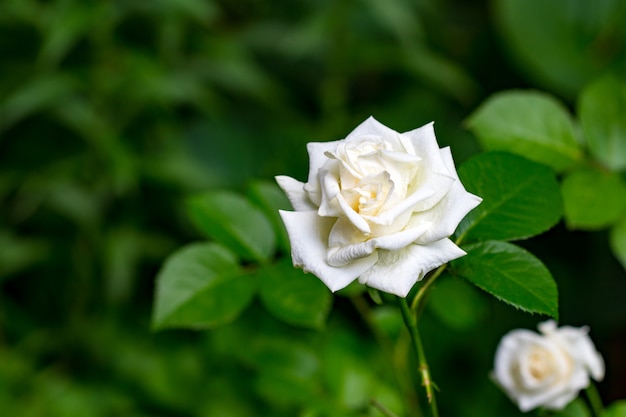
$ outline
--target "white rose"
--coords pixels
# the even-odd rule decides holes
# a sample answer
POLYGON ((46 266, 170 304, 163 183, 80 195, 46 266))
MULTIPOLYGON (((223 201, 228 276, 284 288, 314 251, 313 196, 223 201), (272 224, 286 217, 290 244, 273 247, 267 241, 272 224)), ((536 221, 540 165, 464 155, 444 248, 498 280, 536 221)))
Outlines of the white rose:
POLYGON ((547 409, 558 410, 562 409, 578 395, 579 391, 589 385, 589 376, 598 381, 604 377, 604 362, 588 335, 588 327, 578 328, 566 326, 557 329, 555 321, 549 320, 538 325, 541 334, 526 330, 514 330, 504 336, 497 349, 493 374, 495 380, 523 412, 542 406, 547 409))
POLYGON ((459 180, 449 148, 439 149, 432 124, 401 134, 387 127, 370 117, 342 140, 322 143, 309 143, 307 147, 310 163, 308 182, 303 183, 286 176, 276 176, 277 182, 286 193, 295 211, 280 211, 289 235, 294 265, 316 275, 333 291, 344 288, 358 277, 360 282, 374 288, 405 297, 415 283, 431 270, 466 253, 448 239, 466 214, 480 203, 480 198, 467 192, 459 180))

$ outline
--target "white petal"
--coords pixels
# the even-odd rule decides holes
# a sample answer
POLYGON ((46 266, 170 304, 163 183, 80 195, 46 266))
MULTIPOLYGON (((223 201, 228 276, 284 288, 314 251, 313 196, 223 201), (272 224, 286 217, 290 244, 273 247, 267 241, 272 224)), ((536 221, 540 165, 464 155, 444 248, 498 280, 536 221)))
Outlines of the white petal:
POLYGON ((308 180, 305 186, 305 189, 309 194, 312 201, 319 206, 321 198, 319 179, 318 175, 319 171, 329 159, 325 156, 325 152, 334 151, 340 141, 332 141, 330 142, 311 142, 307 144, 307 149, 309 157, 309 169, 308 180))
POLYGON ((408 211, 413 210, 415 206, 420 204, 420 203, 436 194, 436 190, 430 187, 422 187, 410 195, 404 200, 384 211, 377 216, 362 216, 365 218, 374 223, 388 226, 394 224, 397 218, 408 211))
POLYGON ((559 409, 563 407, 561 404, 565 401, 565 405, 576 396, 578 391, 572 391, 562 384, 557 384, 549 388, 526 392, 519 392, 517 400, 520 410, 524 412, 541 406, 552 409, 559 409))
POLYGON ((519 356, 519 352, 525 350, 527 345, 539 339, 539 335, 528 330, 522 329, 516 329, 503 336, 496 350, 494 362, 494 376, 499 384, 508 392, 510 396, 517 391, 517 377, 512 373, 517 371, 517 366, 513 366, 518 360, 519 356))
POLYGON ((466 253, 448 239, 444 239, 427 245, 420 245, 412 244, 403 249, 394 251, 378 250, 378 261, 374 266, 363 273, 359 279, 360 282, 374 288, 403 297, 405 297, 417 281, 422 279, 427 272, 449 261, 462 256, 466 253))
POLYGON ((594 380, 598 381, 602 381, 604 377, 605 373, 605 366, 604 361, 602 357, 595 349, 596 348, 591 347, 586 355, 587 358, 586 365, 588 371, 594 380))
POLYGON ((429 225, 425 224, 420 228, 414 228, 390 235, 374 238, 366 241, 353 243, 357 239, 352 238, 352 242, 346 241, 340 233, 345 233, 345 230, 335 230, 342 222, 338 221, 331 233, 330 245, 331 247, 328 253, 328 261, 331 265, 340 266, 359 258, 373 254, 377 249, 381 249, 389 251, 398 251, 410 245, 422 234, 428 229, 429 225), (339 235, 335 238, 334 234, 339 235))
POLYGON ((415 210, 427 210, 436 204, 448 191, 451 185, 457 177, 453 167, 450 169, 446 160, 446 151, 439 149, 434 132, 432 122, 422 127, 402 134, 410 139, 415 149, 416 154, 423 159, 417 166, 417 177, 421 181, 415 184, 416 187, 428 186, 438 191, 437 194, 417 206, 415 210))
POLYGON ((605 369, 604 361, 602 357, 595 347, 588 334, 589 327, 576 328, 568 326, 564 326, 559 329, 559 335, 566 339, 575 361, 582 367, 597 381, 601 381, 604 377, 605 369))
POLYGON ((564 391, 560 393, 550 400, 544 401, 542 405, 547 409, 557 411, 564 409, 568 404, 578 396, 579 391, 575 390, 576 391, 564 391))
POLYGON ((453 185, 451 190, 442 198, 438 204, 428 210, 414 213, 409 222, 409 226, 413 226, 425 222, 433 224, 432 228, 419 239, 418 243, 424 244, 451 236, 465 216, 472 210, 479 205, 482 199, 461 189, 460 182, 456 181, 453 185))
POLYGON ((329 234, 335 219, 321 217, 314 211, 290 212, 281 210, 280 214, 287 229, 291 245, 292 260, 295 266, 303 268, 305 272, 312 273, 325 283, 328 288, 333 292, 345 287, 353 281, 376 262, 376 254, 355 261, 340 268, 333 267, 326 262, 328 248, 327 243, 329 234))
MULTIPOLYGON (((426 233, 421 238, 417 243, 426 243, 448 237, 452 235, 464 217, 482 202, 482 198, 467 192, 460 181, 454 169, 451 174, 455 179, 446 195, 444 195, 438 203, 428 210, 414 213, 409 223, 411 225, 426 221, 431 222, 434 226, 426 233)), ((445 159, 453 166, 452 158, 447 147, 441 150, 445 159)))
POLYGON ((547 320, 543 322, 538 324, 538 328, 541 333, 547 336, 556 333, 557 329, 557 325, 555 321, 553 320, 547 320))
POLYGON ((318 214, 325 217, 338 217, 342 212, 336 199, 340 192, 339 182, 336 164, 332 164, 336 166, 329 166, 333 170, 328 170, 325 168, 319 169, 319 182, 321 186, 321 199, 318 214))
POLYGON ((354 129, 345 139, 347 141, 351 141, 362 136, 381 136, 387 139, 392 138, 396 138, 399 134, 394 130, 377 121, 374 117, 370 116, 363 122, 354 129))
POLYGON ((365 234, 369 234, 371 231, 370 227, 366 220, 351 207, 347 202, 342 194, 337 194, 337 200, 338 204, 346 218, 350 221, 353 226, 365 234))
POLYGON ((434 130, 434 124, 431 122, 419 128, 403 133, 402 135, 409 138, 415 150, 416 155, 422 158, 423 161, 428 161, 430 167, 429 169, 436 172, 447 173, 448 170, 441 154, 434 130))
POLYGON ((316 210, 317 208, 311 201, 304 189, 305 184, 290 177, 286 176, 276 176, 275 179, 278 184, 286 194, 295 211, 305 211, 316 210))

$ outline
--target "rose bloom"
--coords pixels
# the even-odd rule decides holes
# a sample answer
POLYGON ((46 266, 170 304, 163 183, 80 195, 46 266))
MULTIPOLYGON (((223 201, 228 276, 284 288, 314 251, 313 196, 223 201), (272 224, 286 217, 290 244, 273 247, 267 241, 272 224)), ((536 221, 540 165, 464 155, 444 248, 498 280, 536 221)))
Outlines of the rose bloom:
POLYGON ((295 211, 280 211, 290 239, 294 265, 316 275, 333 291, 344 288, 358 277, 361 283, 382 291, 405 297, 416 282, 424 277, 427 272, 466 253, 449 239, 464 216, 481 202, 480 198, 466 191, 458 178, 449 148, 438 148, 432 123, 405 133, 398 133, 370 117, 342 140, 307 144, 310 161, 308 180, 306 184, 286 176, 279 176, 275 178, 287 195, 295 211))
POLYGON ((588 327, 578 328, 566 326, 557 328, 555 321, 549 320, 538 325, 541 334, 521 329, 511 331, 503 337, 496 351, 493 378, 519 407, 524 412, 541 406, 547 409, 558 410, 562 409, 577 396, 580 390, 586 388, 590 382, 590 376, 598 382, 604 377, 604 362, 588 335, 588 327))

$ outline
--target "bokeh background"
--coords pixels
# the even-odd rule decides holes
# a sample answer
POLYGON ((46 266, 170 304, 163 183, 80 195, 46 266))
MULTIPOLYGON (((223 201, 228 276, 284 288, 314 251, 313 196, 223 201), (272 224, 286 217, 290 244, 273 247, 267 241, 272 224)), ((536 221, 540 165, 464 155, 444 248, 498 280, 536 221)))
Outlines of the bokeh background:
MULTIPOLYGON (((181 245, 200 238, 180 210, 183 199, 192 193, 212 189, 242 190, 251 179, 271 179, 279 173, 305 179, 307 172, 306 142, 339 139, 370 115, 400 132, 434 121, 440 145, 451 145, 457 165, 481 150, 462 121, 490 94, 506 89, 539 89, 555 95, 573 110, 581 88, 606 71, 626 73, 626 3, 618 0, 505 0, 483 1, 445 0, 118 0, 1 0, 0 5, 0 415, 21 417, 126 416, 184 417, 209 416, 380 416, 366 404, 371 394, 408 413, 404 400, 419 401, 408 384, 389 375, 389 361, 354 300, 336 296, 326 327, 319 331, 281 324, 255 302, 235 323, 205 332, 171 330, 155 333, 149 330, 155 277, 166 256, 181 245)), ((533 327, 544 318, 522 313, 451 277, 436 287, 420 324, 433 375, 440 388, 439 399, 442 416, 513 416, 521 414, 488 379, 495 347, 502 334, 516 327, 533 327)), ((608 364, 607 378, 598 386, 605 403, 626 396, 626 273, 609 251, 606 231, 575 232, 560 224, 552 231, 523 243, 548 265, 559 285, 561 323, 591 326, 591 335, 608 364)), ((396 316, 379 307, 371 318, 392 335, 398 331, 396 316)))

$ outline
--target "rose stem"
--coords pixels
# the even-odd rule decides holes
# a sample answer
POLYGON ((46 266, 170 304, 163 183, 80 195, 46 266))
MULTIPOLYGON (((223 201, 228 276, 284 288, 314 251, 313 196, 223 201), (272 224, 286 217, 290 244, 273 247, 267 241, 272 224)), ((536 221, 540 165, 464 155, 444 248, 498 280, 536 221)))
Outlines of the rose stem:
POLYGON ((425 387, 427 399, 431 407, 432 415, 434 417, 438 417, 438 411, 432 382, 424 351, 415 320, 404 297, 398 297, 401 310, 404 322, 410 334, 418 358, 419 368, 423 386, 425 387))
POLYGON ((404 394, 409 400, 412 407, 416 407, 417 401, 415 390, 411 387, 410 376, 405 367, 395 358, 399 355, 394 354, 394 349, 390 338, 380 330, 379 326, 374 321, 370 307, 365 300, 362 295, 355 295, 350 297, 351 302, 369 328, 375 339, 382 349, 385 357, 391 358, 390 360, 394 374, 399 382, 404 394))
POLYGON ((370 404, 382 414, 387 417, 396 417, 398 416, 381 404, 376 400, 371 398, 370 403, 370 404))
POLYGON ((424 280, 423 285, 419 289, 411 304, 411 310, 413 314, 417 314, 417 311, 419 307, 419 303, 426 293, 426 292, 429 287, 443 272, 446 268, 448 264, 443 264, 431 275, 424 280))
POLYGON ((594 383, 590 381, 589 386, 584 390, 587 396, 590 404, 596 417, 599 417, 604 414, 604 408, 600 396, 594 383))

